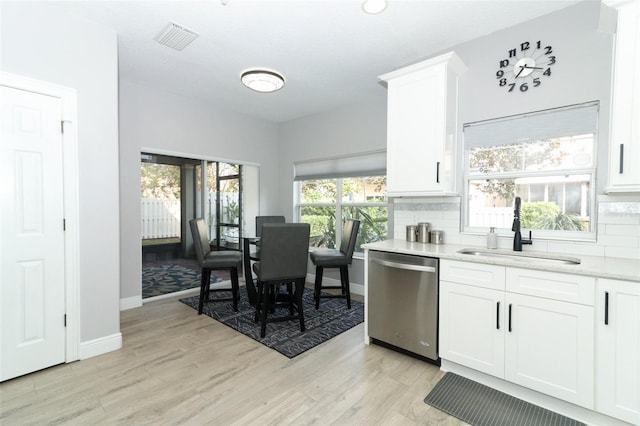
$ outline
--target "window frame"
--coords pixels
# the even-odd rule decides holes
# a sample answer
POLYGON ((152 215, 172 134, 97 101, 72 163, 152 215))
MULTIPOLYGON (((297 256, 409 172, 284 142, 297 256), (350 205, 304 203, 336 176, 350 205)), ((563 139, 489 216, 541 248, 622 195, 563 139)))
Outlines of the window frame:
MULTIPOLYGON (((547 170, 486 173, 482 175, 470 171, 470 150, 464 137, 462 145, 463 173, 462 181, 463 189, 462 208, 460 219, 460 226, 461 234, 470 235, 485 235, 490 229, 486 226, 470 226, 470 182, 485 177, 489 179, 509 179, 547 177, 560 175, 564 176, 589 175, 589 193, 588 198, 589 220, 589 231, 581 231, 549 230, 524 228, 522 233, 531 230, 533 239, 556 241, 568 241, 595 242, 597 235, 597 197, 596 192, 597 178, 598 124, 596 120, 592 144, 592 162, 590 167, 570 169, 555 169, 547 170)), ((537 114, 552 112, 556 110, 561 111, 575 108, 595 106, 599 112, 599 102, 590 102, 582 104, 566 106, 549 110, 527 113, 480 122, 465 124, 464 126, 521 118, 537 114)), ((513 233, 510 228, 502 228, 496 227, 498 235, 511 237, 513 233)), ((530 141, 535 143, 535 138, 530 141)))

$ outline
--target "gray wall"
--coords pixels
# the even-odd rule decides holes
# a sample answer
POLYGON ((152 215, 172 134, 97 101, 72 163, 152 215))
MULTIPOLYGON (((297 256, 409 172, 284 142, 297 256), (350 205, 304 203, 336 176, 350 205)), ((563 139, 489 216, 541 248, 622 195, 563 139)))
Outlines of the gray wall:
POLYGON ((187 157, 224 159, 230 161, 258 163, 260 167, 260 209, 263 214, 279 214, 282 210, 278 202, 279 193, 278 180, 278 125, 231 112, 218 109, 201 102, 121 80, 120 85, 120 244, 121 269, 120 274, 120 298, 124 299, 141 297, 141 261, 140 156, 141 148, 179 153, 187 157))
POLYGON ((81 343, 119 333, 119 249, 118 126, 118 80, 117 37, 113 30, 71 16, 61 15, 44 3, 33 4, 28 2, 2 2, 0 18, 1 62, 4 71, 72 88, 77 90, 79 198, 80 306, 80 333, 81 343))
POLYGON ((459 78, 459 140, 462 141, 462 123, 471 122, 597 100, 600 100, 599 130, 598 187, 602 190, 606 181, 611 84, 612 53, 614 34, 599 30, 601 6, 598 2, 588 1, 559 11, 454 47, 469 69, 459 78), (537 39, 552 46, 558 62, 552 66, 552 76, 542 78, 542 84, 523 93, 516 91, 509 93, 499 86, 495 76, 499 60, 506 58, 508 50, 514 48, 524 41, 535 42, 537 39))

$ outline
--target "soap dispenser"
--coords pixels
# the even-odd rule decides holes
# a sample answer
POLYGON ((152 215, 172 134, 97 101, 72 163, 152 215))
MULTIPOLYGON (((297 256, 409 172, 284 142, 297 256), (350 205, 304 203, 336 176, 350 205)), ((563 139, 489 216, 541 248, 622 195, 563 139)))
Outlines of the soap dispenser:
POLYGON ((495 227, 490 227, 490 231, 487 235, 487 248, 490 249, 497 249, 498 245, 498 241, 496 232, 495 231, 495 227))

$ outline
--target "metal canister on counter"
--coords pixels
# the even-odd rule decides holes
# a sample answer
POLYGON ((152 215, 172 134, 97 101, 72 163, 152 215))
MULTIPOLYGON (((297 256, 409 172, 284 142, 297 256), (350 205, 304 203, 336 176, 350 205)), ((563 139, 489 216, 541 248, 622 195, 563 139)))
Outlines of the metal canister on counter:
POLYGON ((444 232, 439 230, 432 230, 430 233, 430 242, 433 244, 443 244, 444 242, 444 232))
POLYGON ((426 222, 419 222, 417 228, 417 241, 421 243, 429 243, 430 241, 430 223, 426 222))
POLYGON ((407 225, 406 228, 406 241, 411 242, 416 242, 417 238, 417 229, 416 225, 407 225))

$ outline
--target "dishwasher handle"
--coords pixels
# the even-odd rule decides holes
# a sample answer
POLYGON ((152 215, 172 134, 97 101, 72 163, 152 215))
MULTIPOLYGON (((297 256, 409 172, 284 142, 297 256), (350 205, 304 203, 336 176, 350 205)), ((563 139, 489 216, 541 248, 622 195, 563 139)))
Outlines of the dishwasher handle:
POLYGON ((409 270, 416 271, 432 273, 436 273, 436 269, 435 267, 411 264, 395 262, 379 259, 370 259, 370 262, 389 267, 399 269, 409 270))

